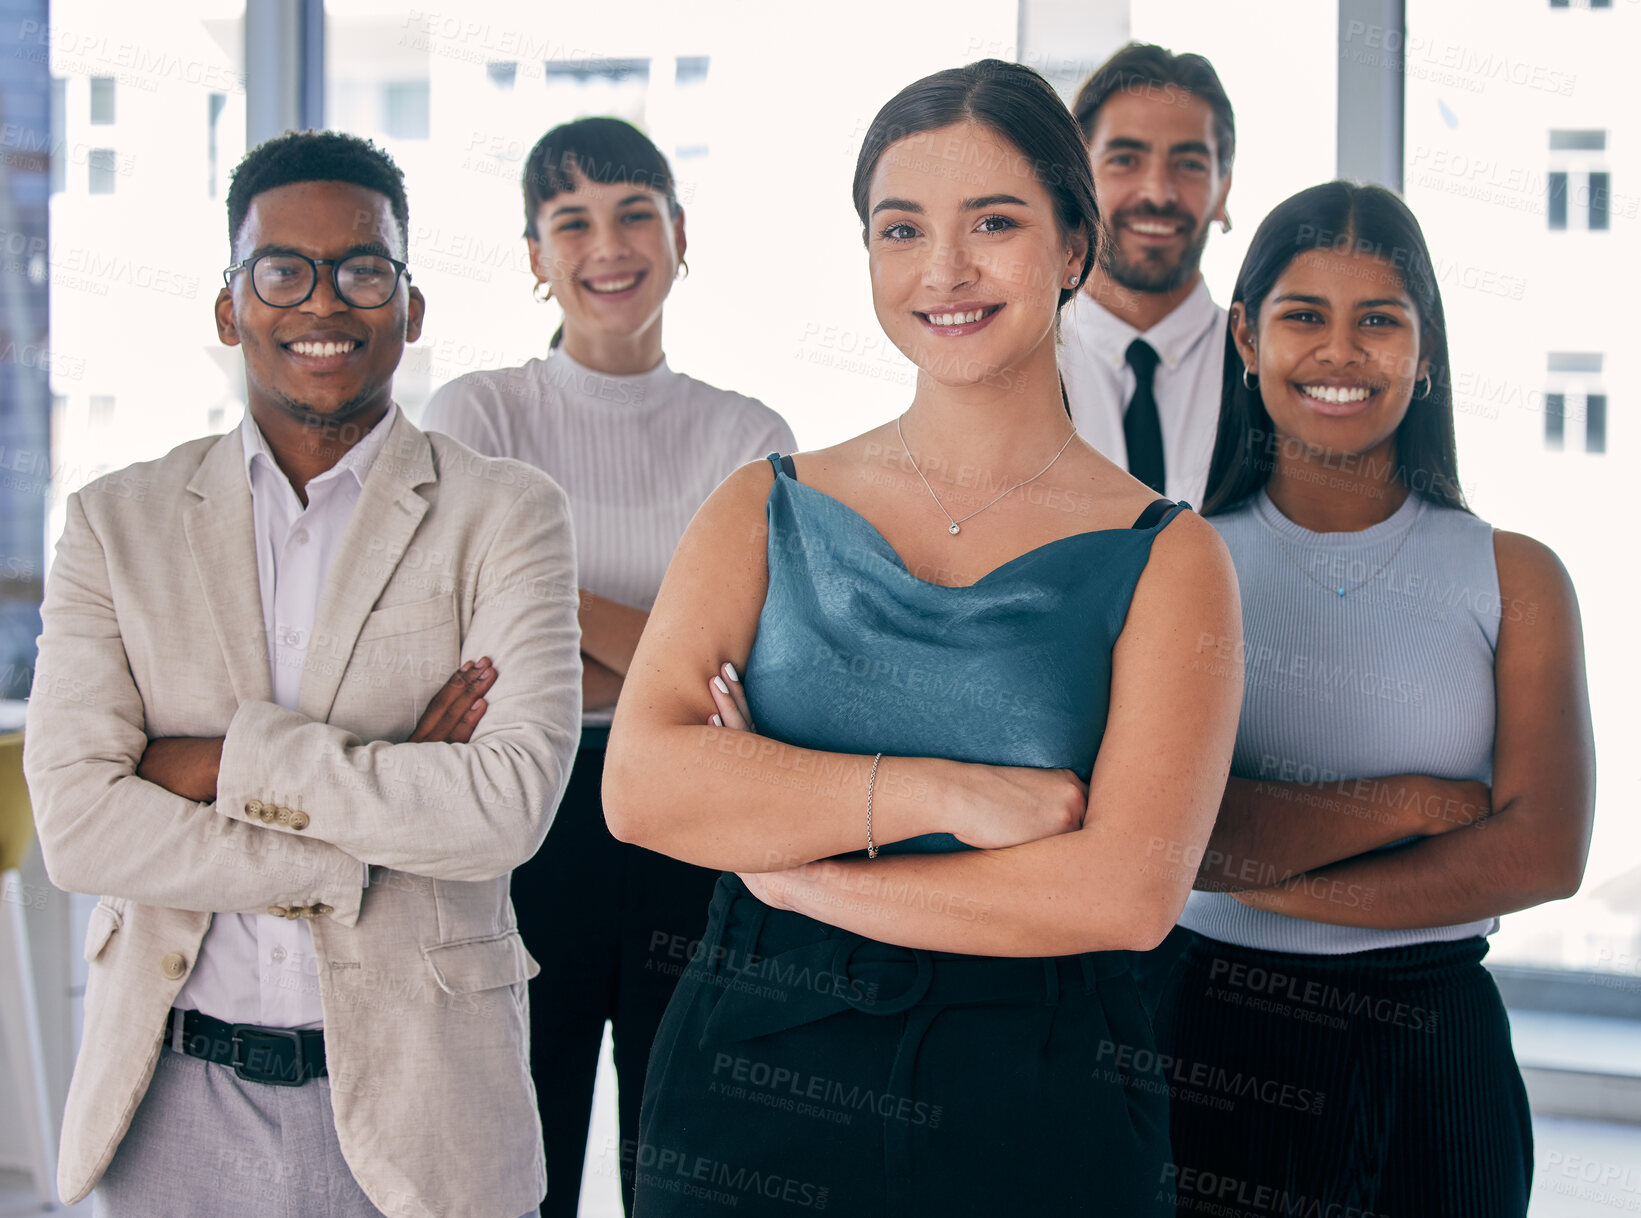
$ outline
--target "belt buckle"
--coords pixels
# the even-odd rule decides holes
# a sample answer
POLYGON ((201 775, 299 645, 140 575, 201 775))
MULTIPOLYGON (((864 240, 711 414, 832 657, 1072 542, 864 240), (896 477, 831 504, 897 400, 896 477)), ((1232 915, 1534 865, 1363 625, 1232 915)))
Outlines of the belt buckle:
MULTIPOLYGON (((923 949, 910 949, 917 970, 908 988, 896 997, 879 1000, 874 997, 861 999, 848 991, 840 991, 839 996, 849 1006, 863 1013, 878 1015, 894 1015, 908 1010, 922 1000, 932 983, 933 959, 930 953, 923 949)), ((858 937, 851 937, 839 941, 833 957, 832 967, 834 975, 848 978, 852 984, 856 980, 849 970, 849 964, 855 951, 870 940, 858 937)))
POLYGON ((268 1028, 255 1025, 230 1024, 230 1037, 233 1048, 230 1063, 239 1079, 277 1086, 301 1086, 307 1081, 307 1071, 301 1033, 297 1030, 268 1028), (254 1040, 259 1039, 269 1042, 289 1042, 294 1054, 293 1078, 274 1071, 252 1072, 241 1056, 241 1047, 247 1039, 254 1040))

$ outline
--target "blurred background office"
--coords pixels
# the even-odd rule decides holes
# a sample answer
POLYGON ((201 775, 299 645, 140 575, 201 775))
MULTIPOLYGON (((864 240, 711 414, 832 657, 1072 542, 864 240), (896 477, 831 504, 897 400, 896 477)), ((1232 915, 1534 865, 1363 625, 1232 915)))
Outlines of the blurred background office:
MULTIPOLYGON (((1533 1214, 1566 1216, 1641 1211, 1641 771, 1627 763, 1641 728, 1638 650, 1628 636, 1640 591, 1625 463, 1641 444, 1635 269, 1641 266, 1641 118, 1632 83, 1641 22, 1638 0, 1268 0, 1254 7, 1199 0, 966 0, 893 7, 879 1, 637 0, 618 6, 513 0, 410 4, 386 0, 0 0, 0 699, 22 699, 31 679, 40 590, 67 494, 99 474, 237 423, 245 402, 240 355, 217 344, 210 311, 228 255, 224 204, 228 174, 249 145, 291 127, 330 126, 377 139, 405 168, 410 202, 409 265, 429 301, 425 332, 399 372, 396 395, 414 420, 435 388, 466 371, 519 363, 540 352, 556 314, 523 306, 533 282, 517 230, 522 159, 541 130, 572 118, 605 113, 634 121, 670 156, 689 218, 691 273, 665 335, 671 364, 763 400, 787 417, 804 448, 828 444, 877 424, 909 401, 913 373, 875 323, 848 189, 859 139, 881 102, 918 75, 990 55, 1042 70, 1068 100, 1091 70, 1130 37, 1210 57, 1237 111, 1233 231, 1210 239, 1202 266, 1215 299, 1226 302, 1248 238, 1271 204, 1335 175, 1375 180, 1403 191, 1435 251, 1450 327, 1463 490, 1481 516, 1549 543, 1570 569, 1583 605, 1601 782, 1587 882, 1575 898, 1504 918, 1488 960, 1505 993, 1534 1104, 1538 1143, 1533 1214)), ((4 911, 26 924, 42 1032, 0 1064, 0 1215, 36 1207, 26 1073, 40 1072, 53 1116, 60 1111, 78 1031, 79 935, 93 900, 56 893, 30 854, 4 911)), ((619 1214, 613 1097, 601 1089, 582 1196, 584 1215, 619 1214)))

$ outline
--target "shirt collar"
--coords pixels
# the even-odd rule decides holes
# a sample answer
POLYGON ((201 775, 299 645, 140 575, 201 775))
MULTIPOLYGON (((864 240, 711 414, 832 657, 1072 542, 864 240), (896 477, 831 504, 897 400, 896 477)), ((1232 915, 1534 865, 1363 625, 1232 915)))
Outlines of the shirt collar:
POLYGON ((1190 354, 1194 347, 1221 324, 1223 315, 1211 296, 1205 280, 1200 277, 1193 291, 1150 330, 1142 332, 1083 293, 1079 294, 1073 308, 1077 310, 1076 319, 1088 344, 1100 357, 1119 369, 1125 365, 1127 348, 1137 338, 1142 338, 1156 350, 1163 365, 1172 371, 1190 354))
MULTIPOLYGON (((388 433, 400 410, 395 403, 378 423, 363 438, 344 453, 332 467, 311 480, 307 486, 324 485, 350 473, 361 488, 385 442, 388 433)), ((240 430, 247 481, 255 489, 253 470, 257 463, 289 484, 248 408, 243 416, 240 430)))

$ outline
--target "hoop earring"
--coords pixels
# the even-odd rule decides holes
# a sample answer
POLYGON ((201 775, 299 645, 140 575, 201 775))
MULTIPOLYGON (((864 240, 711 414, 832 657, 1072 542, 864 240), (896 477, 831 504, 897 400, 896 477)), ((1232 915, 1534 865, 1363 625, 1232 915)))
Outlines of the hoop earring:
POLYGON ((1251 369, 1245 366, 1242 375, 1243 382, 1246 389, 1253 391, 1257 389, 1257 377, 1251 374, 1251 369))
POLYGON ((689 278, 690 270, 686 259, 680 258, 678 269, 675 272, 675 280, 681 281, 689 278))
POLYGON ((1221 219, 1222 229, 1222 233, 1229 233, 1232 229, 1232 221, 1228 211, 1223 214, 1221 219))
POLYGON ((552 299, 551 287, 544 281, 538 281, 532 289, 532 297, 539 303, 546 304, 552 299), (544 286, 547 290, 545 294, 540 293, 544 286))
POLYGON ((1415 391, 1412 396, 1414 400, 1424 400, 1429 397, 1433 387, 1431 376, 1427 373, 1422 379, 1424 382, 1424 389, 1422 393, 1415 391))

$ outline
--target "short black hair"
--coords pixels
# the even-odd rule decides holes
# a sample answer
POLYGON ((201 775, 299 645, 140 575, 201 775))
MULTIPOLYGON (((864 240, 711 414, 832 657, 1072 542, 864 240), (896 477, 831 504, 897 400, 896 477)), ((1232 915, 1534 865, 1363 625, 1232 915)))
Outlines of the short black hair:
POLYGON ((255 195, 284 185, 316 181, 342 181, 374 191, 386 196, 406 247, 409 238, 408 209, 403 173, 388 153, 369 140, 345 133, 325 130, 292 131, 270 139, 250 150, 234 169, 227 199, 230 245, 232 250, 255 195))
POLYGON ((1235 129, 1233 108, 1209 59, 1194 53, 1176 54, 1156 44, 1129 42, 1092 73, 1079 91, 1071 110, 1087 143, 1093 136, 1097 112, 1107 99, 1119 91, 1135 88, 1186 91, 1208 103, 1213 115, 1216 151, 1220 177, 1229 172, 1235 155, 1235 129))

